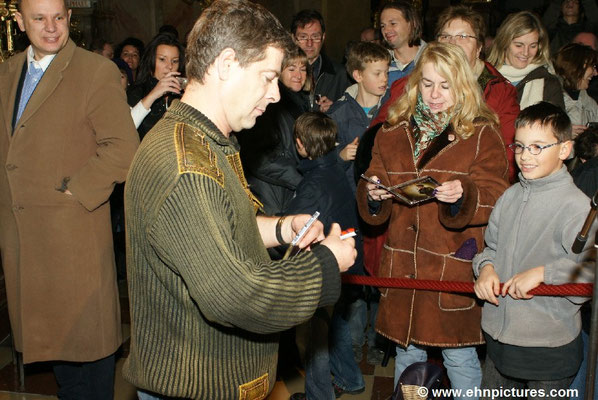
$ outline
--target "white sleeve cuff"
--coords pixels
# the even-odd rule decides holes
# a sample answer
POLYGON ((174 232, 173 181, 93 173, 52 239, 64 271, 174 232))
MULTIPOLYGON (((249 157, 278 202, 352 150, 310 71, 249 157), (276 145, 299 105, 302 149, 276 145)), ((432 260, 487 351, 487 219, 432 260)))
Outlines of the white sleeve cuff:
POLYGON ((131 108, 131 115, 133 119, 136 128, 138 128, 141 123, 144 119, 150 112, 151 111, 147 109, 143 106, 142 101, 139 101, 135 106, 131 108))

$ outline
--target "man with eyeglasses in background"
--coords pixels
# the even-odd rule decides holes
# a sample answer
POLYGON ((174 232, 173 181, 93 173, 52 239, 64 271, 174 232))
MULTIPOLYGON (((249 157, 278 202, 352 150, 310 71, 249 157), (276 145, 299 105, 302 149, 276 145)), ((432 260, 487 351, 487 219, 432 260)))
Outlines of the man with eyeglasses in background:
POLYGON ((312 69, 312 74, 314 82, 313 88, 314 88, 315 101, 319 106, 319 111, 325 112, 329 109, 333 102, 342 96, 345 90, 349 85, 348 75, 344 67, 340 64, 335 62, 321 52, 325 38, 325 24, 322 16, 318 11, 311 9, 305 9, 296 14, 293 18, 291 25, 291 32, 295 42, 306 54, 312 69))
POLYGON ((402 0, 389 2, 382 7, 380 14, 380 29, 386 45, 390 48, 391 60, 388 77, 388 88, 390 88, 393 82, 410 74, 426 44, 421 38, 422 30, 422 22, 418 11, 409 1, 402 0))

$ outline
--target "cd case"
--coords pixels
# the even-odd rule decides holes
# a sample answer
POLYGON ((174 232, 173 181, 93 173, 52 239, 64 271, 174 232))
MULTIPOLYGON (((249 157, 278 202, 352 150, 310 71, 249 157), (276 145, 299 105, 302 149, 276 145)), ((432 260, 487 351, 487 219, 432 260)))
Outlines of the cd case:
POLYGON ((414 205, 435 198, 434 191, 439 184, 436 180, 429 176, 425 176, 396 185, 392 186, 386 186, 373 180, 369 177, 363 174, 362 173, 361 178, 376 185, 380 188, 385 190, 401 201, 409 205, 414 205))

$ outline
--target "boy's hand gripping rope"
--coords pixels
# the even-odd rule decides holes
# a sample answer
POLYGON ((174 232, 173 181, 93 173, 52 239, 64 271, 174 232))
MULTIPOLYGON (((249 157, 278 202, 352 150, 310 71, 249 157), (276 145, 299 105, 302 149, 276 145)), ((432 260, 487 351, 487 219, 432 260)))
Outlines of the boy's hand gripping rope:
MULTIPOLYGON (((473 286, 474 282, 444 281, 422 280, 417 279, 397 278, 383 278, 346 274, 342 274, 342 282, 348 284, 354 284, 372 286, 384 288, 397 288, 460 293, 474 293, 473 286)), ((541 284, 527 293, 538 296, 570 296, 591 297, 593 290, 593 284, 587 283, 579 283, 577 284, 549 285, 541 284)), ((503 284, 501 282, 500 287, 502 291, 503 284)))

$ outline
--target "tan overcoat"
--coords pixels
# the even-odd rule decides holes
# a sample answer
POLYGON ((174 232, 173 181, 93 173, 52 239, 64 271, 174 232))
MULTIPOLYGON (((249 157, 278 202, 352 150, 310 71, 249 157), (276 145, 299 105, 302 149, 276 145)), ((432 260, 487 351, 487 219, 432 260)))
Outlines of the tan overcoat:
MULTIPOLYGON (((441 183, 456 179, 461 181, 464 191, 459 212, 453 216, 448 206, 432 200, 412 207, 392 200, 385 200, 376 215, 371 215, 367 203, 365 181, 360 182, 357 193, 360 215, 368 224, 379 225, 390 218, 389 233, 382 252, 378 276, 443 281, 473 281, 471 261, 455 257, 455 252, 469 239, 475 239, 478 252, 484 247, 483 231, 496 200, 507 187, 507 162, 504 145, 500 133, 489 125, 477 123, 475 133, 465 141, 455 134, 450 126, 432 142, 416 165, 413 153, 414 141, 409 121, 403 121, 395 126, 384 125, 377 134, 372 152, 372 160, 366 175, 379 177, 384 184, 394 185, 423 176, 430 176, 441 183)), ((481 309, 473 295, 466 295, 402 289, 382 289, 376 329, 385 336, 402 345, 415 344, 445 347, 473 345, 483 343, 480 327, 481 309)))
POLYGON ((49 65, 13 131, 12 122, 18 83, 26 58, 26 51, 17 55, 0 65, 0 158, 2 169, 0 173, 0 248, 6 283, 10 318, 17 350, 22 352, 26 363, 46 360, 91 361, 111 355, 121 343, 120 313, 116 283, 108 199, 115 183, 123 181, 139 141, 134 127, 116 66, 109 60, 79 48, 70 40, 49 65), (63 193, 65 181, 73 196, 63 193))

